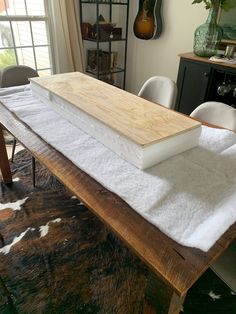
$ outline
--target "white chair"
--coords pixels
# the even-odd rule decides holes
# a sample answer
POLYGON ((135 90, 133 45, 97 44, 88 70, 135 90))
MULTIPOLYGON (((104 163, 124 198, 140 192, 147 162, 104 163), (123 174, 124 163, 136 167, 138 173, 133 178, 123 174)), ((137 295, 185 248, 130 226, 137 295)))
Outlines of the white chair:
POLYGON ((150 78, 143 84, 143 85, 138 94, 138 96, 159 104, 169 108, 173 108, 175 104, 177 93, 177 87, 174 81, 167 77, 161 76, 154 76, 150 78))
POLYGON ((202 104, 197 107, 190 115, 192 117, 204 122, 206 122, 219 126, 235 131, 236 131, 236 109, 226 104, 220 102, 210 101, 202 104))
MULTIPOLYGON (((225 104, 220 102, 205 102, 197 107, 190 115, 190 116, 199 120, 223 127, 232 130, 236 132, 236 109, 225 104)), ((221 256, 221 257, 212 264, 211 269, 236 293, 236 267, 235 269, 236 261, 236 241, 234 241, 229 247, 221 256)))

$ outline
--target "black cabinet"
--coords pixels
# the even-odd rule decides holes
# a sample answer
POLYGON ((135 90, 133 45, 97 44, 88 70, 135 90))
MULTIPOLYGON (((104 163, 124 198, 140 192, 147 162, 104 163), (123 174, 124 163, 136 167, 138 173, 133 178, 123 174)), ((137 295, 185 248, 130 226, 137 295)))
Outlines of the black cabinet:
POLYGON ((129 0, 80 0, 80 11, 82 36, 86 58, 86 72, 95 77, 108 83, 124 89, 125 88, 126 72, 127 46, 128 25, 129 5, 129 0))
POLYGON ((196 57, 192 54, 183 54, 181 57, 179 67, 177 82, 178 92, 175 110, 189 115, 197 106, 206 101, 218 101, 226 103, 231 106, 236 106, 236 65, 223 65, 210 62, 208 59, 196 57))

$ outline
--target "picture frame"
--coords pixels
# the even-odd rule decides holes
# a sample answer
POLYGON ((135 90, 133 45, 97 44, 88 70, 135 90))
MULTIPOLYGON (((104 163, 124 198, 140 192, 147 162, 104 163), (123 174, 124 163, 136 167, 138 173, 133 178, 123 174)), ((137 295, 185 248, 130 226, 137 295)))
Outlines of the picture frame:
POLYGON ((222 27, 223 31, 223 38, 222 38, 220 47, 223 48, 224 48, 228 45, 236 45, 236 18, 235 20, 236 12, 236 7, 233 9, 232 9, 229 11, 220 10, 219 12, 218 19, 218 24, 222 27))

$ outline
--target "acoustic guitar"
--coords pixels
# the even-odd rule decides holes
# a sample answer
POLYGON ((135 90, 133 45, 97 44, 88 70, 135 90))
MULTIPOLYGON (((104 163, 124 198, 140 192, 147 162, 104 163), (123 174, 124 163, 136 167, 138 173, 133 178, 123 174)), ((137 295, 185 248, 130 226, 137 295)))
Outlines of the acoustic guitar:
POLYGON ((134 26, 133 28, 135 36, 141 39, 146 39, 144 40, 153 39, 159 38, 162 30, 162 23, 160 11, 161 7, 161 0, 139 0, 139 7, 137 15, 134 22, 134 26))

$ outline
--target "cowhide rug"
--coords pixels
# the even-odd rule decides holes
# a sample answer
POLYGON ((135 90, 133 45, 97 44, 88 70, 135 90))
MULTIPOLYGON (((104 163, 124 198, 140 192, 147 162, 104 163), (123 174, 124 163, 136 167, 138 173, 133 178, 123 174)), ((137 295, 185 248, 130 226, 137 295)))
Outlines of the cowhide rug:
MULTIPOLYGON (((144 264, 127 249, 78 199, 74 197, 43 167, 37 162, 36 167, 36 188, 32 188, 31 175, 31 158, 25 150, 16 154, 12 170, 14 174, 14 182, 10 187, 1 183, 0 194, 0 313, 66 313, 135 314, 142 313, 144 295, 147 279, 147 270, 144 264)), ((218 313, 231 314, 236 313, 236 296, 209 270, 194 286, 190 291, 184 305, 184 313, 214 314, 218 313)))

